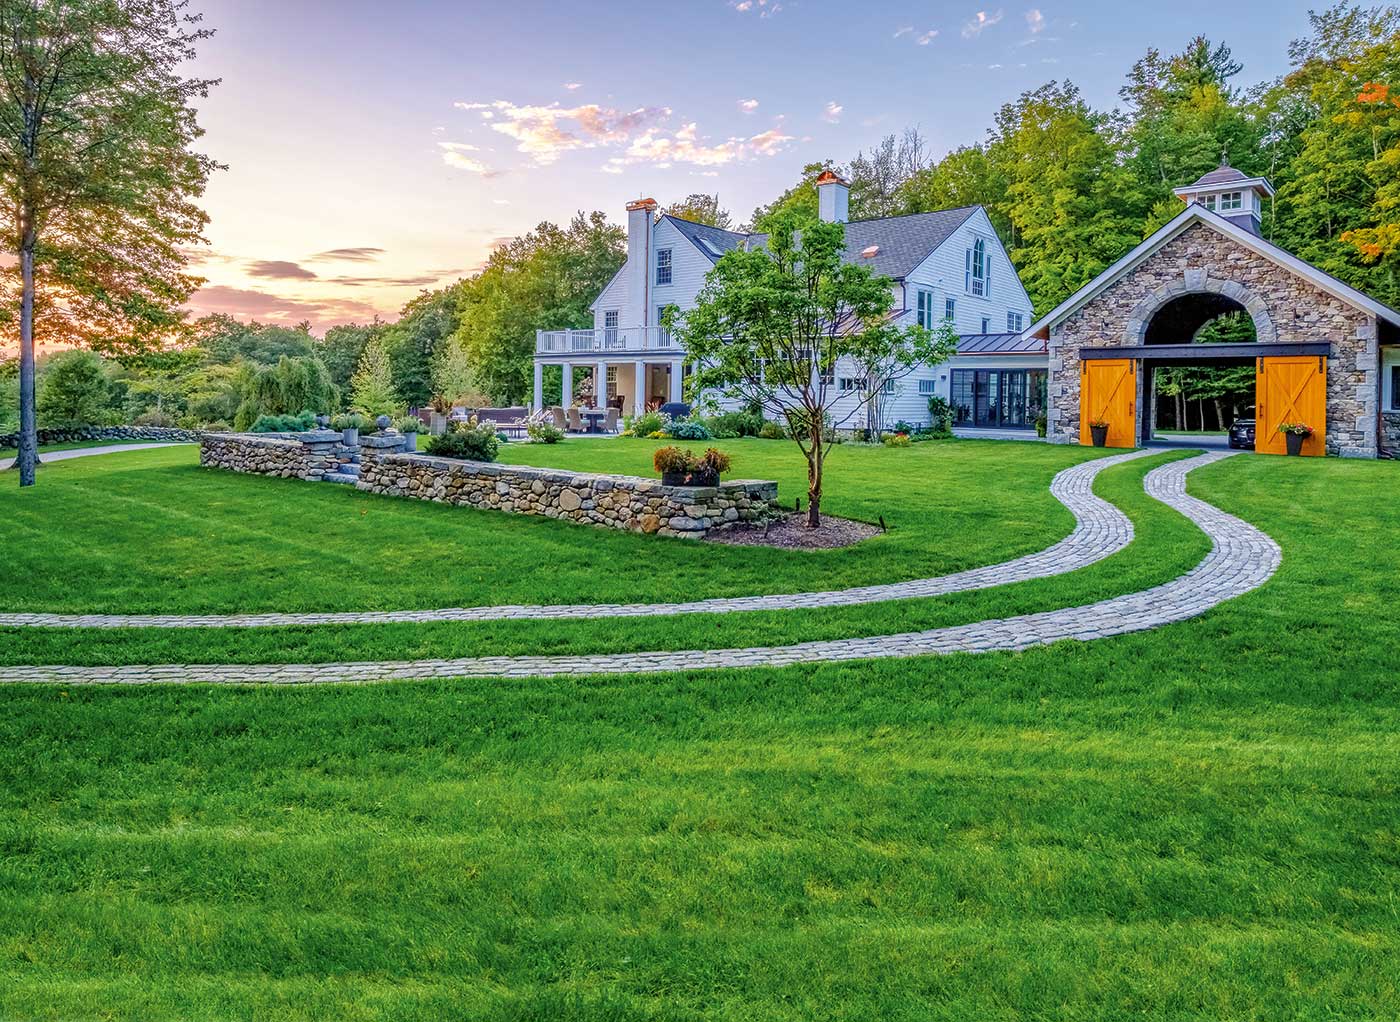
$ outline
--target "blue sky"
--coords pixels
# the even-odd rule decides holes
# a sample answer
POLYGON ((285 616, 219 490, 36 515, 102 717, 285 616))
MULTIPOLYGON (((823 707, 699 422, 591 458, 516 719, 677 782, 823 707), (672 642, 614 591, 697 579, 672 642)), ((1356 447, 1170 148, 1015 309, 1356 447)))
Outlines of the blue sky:
POLYGON ((1151 46, 1173 53, 1198 31, 1232 45, 1246 85, 1284 72, 1288 40, 1307 32, 1305 2, 1225 4, 1182 0, 1141 15, 1132 4, 1095 2, 838 4, 811 0, 686 0, 674 3, 482 3, 283 0, 195 0, 218 35, 203 48, 196 72, 224 80, 201 108, 205 150, 230 167, 215 177, 206 196, 211 246, 194 267, 210 280, 193 307, 280 323, 310 319, 316 327, 394 313, 419 290, 447 283, 479 267, 493 246, 545 219, 565 221, 578 209, 602 209, 621 221, 624 202, 646 194, 666 204, 693 191, 717 191, 739 220, 794 181, 804 163, 830 157, 842 162, 885 134, 918 124, 936 155, 982 137, 997 107, 1047 80, 1069 78, 1099 107, 1113 106, 1127 68, 1151 46))

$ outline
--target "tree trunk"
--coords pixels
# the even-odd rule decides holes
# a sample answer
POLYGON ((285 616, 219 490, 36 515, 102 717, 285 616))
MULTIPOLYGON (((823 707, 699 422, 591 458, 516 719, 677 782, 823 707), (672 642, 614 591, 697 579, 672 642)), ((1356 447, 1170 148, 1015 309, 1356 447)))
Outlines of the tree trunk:
POLYGON ((1175 395, 1176 427, 1179 430, 1184 429, 1185 415, 1185 403, 1184 396, 1179 392, 1175 395))
POLYGON ((22 299, 21 303, 19 395, 20 423, 17 464, 20 474, 20 487, 34 486, 37 460, 37 441, 35 403, 35 361, 33 332, 34 308, 34 266, 35 232, 32 219, 26 216, 23 222, 20 257, 22 277, 22 299))
POLYGON ((1227 429, 1226 425, 1222 400, 1216 397, 1213 401, 1217 417, 1218 430, 1223 432, 1227 429))
POLYGON ((820 506, 822 495, 822 474, 824 457, 822 429, 820 424, 815 427, 811 436, 808 457, 808 466, 809 486, 808 495, 807 528, 818 528, 820 524, 820 506))

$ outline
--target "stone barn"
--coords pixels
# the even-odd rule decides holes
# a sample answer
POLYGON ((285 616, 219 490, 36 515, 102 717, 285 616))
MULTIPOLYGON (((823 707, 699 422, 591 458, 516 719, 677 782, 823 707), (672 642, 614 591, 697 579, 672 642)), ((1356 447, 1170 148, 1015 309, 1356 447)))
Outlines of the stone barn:
POLYGON ((1188 205, 1179 215, 1034 325, 1026 334, 1046 340, 1048 349, 1047 436, 1056 443, 1089 443, 1090 423, 1107 426, 1109 446, 1135 447, 1150 441, 1155 420, 1153 374, 1166 367, 1187 365, 1252 366, 1255 370, 1256 450, 1267 453, 1283 453, 1282 423, 1304 423, 1313 430, 1302 453, 1374 458, 1384 451, 1400 452, 1400 314, 1264 239, 1260 233, 1260 204, 1273 193, 1269 183, 1224 165, 1175 193, 1188 205), (1232 311, 1252 319, 1255 339, 1248 343, 1196 343, 1203 326, 1232 311))

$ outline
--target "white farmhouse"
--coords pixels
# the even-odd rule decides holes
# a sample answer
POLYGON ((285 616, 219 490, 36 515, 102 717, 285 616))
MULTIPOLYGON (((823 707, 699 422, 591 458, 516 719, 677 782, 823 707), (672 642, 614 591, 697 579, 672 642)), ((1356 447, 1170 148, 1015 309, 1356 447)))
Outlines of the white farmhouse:
MULTIPOLYGON (((860 221, 847 220, 849 186, 829 171, 817 179, 821 219, 846 223, 846 259, 892 279, 896 307, 907 320, 933 328, 941 318, 953 321, 961 338, 957 356, 945 364, 921 367, 895 384, 883 403, 886 427, 901 419, 916 425, 929 422, 928 397, 938 395, 953 403, 956 425, 975 428, 1031 429, 1044 407, 1047 354, 1044 340, 1025 336, 1033 308, 983 207, 977 206, 860 221)), ((766 235, 728 231, 657 213, 654 199, 628 203, 628 260, 593 303, 593 329, 538 332, 535 357, 533 408, 543 407, 543 366, 562 366, 565 404, 570 402, 578 369, 606 383, 606 404, 628 414, 682 399, 687 354, 660 324, 666 308, 692 309, 709 271, 726 251, 766 245, 766 235)), ((859 390, 855 367, 837 366, 837 390, 859 390)), ((844 409, 838 404, 833 418, 841 424, 844 409)), ((853 395, 847 407, 853 409, 859 400, 853 395)))

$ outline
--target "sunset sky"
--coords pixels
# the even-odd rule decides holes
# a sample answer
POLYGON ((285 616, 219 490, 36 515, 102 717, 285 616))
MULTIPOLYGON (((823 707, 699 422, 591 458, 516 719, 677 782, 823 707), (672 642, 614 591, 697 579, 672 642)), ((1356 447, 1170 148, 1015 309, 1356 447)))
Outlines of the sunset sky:
POLYGON ((345 0, 194 0, 217 35, 204 46, 195 72, 224 80, 201 108, 204 150, 230 168, 215 175, 206 196, 210 245, 193 267, 209 280, 192 307, 282 324, 310 320, 318 332, 335 323, 395 316, 406 299, 475 271, 495 245, 543 220, 566 221, 576 210, 602 209, 622 222, 625 201, 646 194, 666 203, 696 191, 715 191, 739 220, 793 182, 804 163, 828 157, 843 161, 889 132, 917 124, 931 141, 934 156, 981 137, 999 105, 1051 78, 1071 78, 1096 106, 1111 106, 1128 67, 1151 45, 1173 53, 1196 31, 1229 42, 1245 65, 1244 85, 1284 71, 1288 39, 1306 32, 1306 2, 1230 4, 1183 0, 1162 8, 1170 17, 1134 17, 1132 3, 1071 2, 989 7, 960 3, 837 4, 810 0, 695 0, 667 3, 475 3, 345 0))

